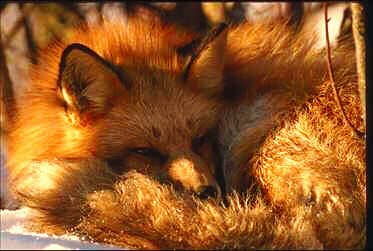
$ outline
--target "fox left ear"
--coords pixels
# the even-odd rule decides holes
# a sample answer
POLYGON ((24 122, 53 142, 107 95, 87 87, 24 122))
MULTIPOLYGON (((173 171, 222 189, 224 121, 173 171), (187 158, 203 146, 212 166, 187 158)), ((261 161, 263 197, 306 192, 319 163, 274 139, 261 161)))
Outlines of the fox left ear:
POLYGON ((64 51, 61 57, 59 78, 57 84, 59 93, 66 106, 68 115, 75 122, 85 122, 105 113, 110 106, 113 98, 119 93, 121 93, 121 89, 126 89, 122 86, 118 75, 112 66, 92 50, 81 44, 70 44, 64 51))
POLYGON ((223 88, 223 75, 224 59, 227 36, 226 24, 223 23, 209 33, 195 50, 189 61, 186 65, 184 73, 184 78, 190 87, 194 90, 205 93, 209 96, 216 96, 222 92, 223 88))

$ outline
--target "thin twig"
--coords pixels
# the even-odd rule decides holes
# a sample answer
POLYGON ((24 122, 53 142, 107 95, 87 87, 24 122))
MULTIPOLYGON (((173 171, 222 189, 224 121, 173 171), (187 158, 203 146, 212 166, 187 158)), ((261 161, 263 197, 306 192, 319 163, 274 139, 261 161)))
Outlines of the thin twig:
POLYGON ((343 119, 352 130, 357 137, 362 138, 363 138, 364 134, 358 131, 351 123, 347 118, 347 117, 343 108, 341 104, 341 101, 336 89, 331 61, 331 57, 330 44, 329 38, 328 23, 331 20, 328 18, 327 5, 329 3, 324 3, 325 23, 326 40, 327 46, 327 61, 328 71, 331 82, 332 87, 337 104, 337 105, 341 111, 343 119))
POLYGON ((63 8, 69 11, 75 15, 76 16, 77 16, 80 21, 84 21, 85 19, 84 14, 82 14, 80 10, 76 4, 77 3, 65 2, 58 2, 57 4, 63 8))
POLYGON ((19 17, 17 21, 15 23, 10 31, 7 35, 4 40, 4 48, 6 48, 10 45, 12 40, 18 32, 23 25, 23 22, 22 17, 19 17))
POLYGON ((35 64, 37 63, 37 47, 36 43, 34 39, 28 14, 25 10, 25 7, 23 3, 20 3, 19 6, 20 9, 22 14, 22 19, 24 26, 25 30, 26 40, 28 46, 30 58, 31 62, 35 64))
POLYGON ((99 15, 98 14, 99 18, 99 23, 102 23, 103 21, 103 14, 102 9, 103 11, 104 2, 99 2, 97 6, 97 11, 99 15))
POLYGON ((0 15, 2 12, 5 8, 7 3, 2 2, 1 4, 0 2, 0 15))

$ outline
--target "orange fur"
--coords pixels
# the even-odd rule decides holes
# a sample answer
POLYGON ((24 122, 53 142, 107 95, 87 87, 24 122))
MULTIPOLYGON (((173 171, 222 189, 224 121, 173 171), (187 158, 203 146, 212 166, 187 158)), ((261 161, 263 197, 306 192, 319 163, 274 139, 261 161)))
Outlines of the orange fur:
POLYGON ((191 151, 192 139, 201 137, 215 124, 217 119, 214 115, 220 106, 216 100, 208 100, 207 96, 197 95, 187 88, 183 88, 180 82, 185 59, 177 55, 176 49, 192 39, 192 35, 175 32, 174 27, 169 27, 133 19, 131 26, 107 23, 98 29, 82 28, 64 42, 60 42, 48 48, 40 65, 34 67, 29 91, 25 95, 19 107, 20 118, 11 137, 15 143, 11 151, 12 159, 12 176, 14 180, 23 178, 21 174, 30 161, 56 158, 77 159, 96 157, 108 159, 123 156, 127 164, 122 164, 123 168, 136 168, 163 179, 166 175, 171 176, 185 187, 195 191, 204 185, 217 185, 213 177, 213 160, 203 157, 209 152, 197 154, 191 151), (71 52, 66 60, 71 67, 66 67, 66 76, 62 78, 61 91, 57 85, 61 56, 66 46, 74 42, 82 44, 94 51, 105 60, 117 67, 120 80, 104 65, 93 57, 83 52, 71 52), (129 148, 142 148, 144 147, 155 148, 161 154, 169 156, 169 161, 164 164, 156 160, 149 160, 132 153, 127 157, 129 148), (74 81, 90 83, 74 98, 74 81), (189 177, 177 173, 189 169, 189 177), (180 106, 170 106, 169 102, 174 103, 180 102, 180 106), (44 146, 36 150, 35 144, 44 146), (192 161, 182 163, 183 159, 192 161), (183 163, 184 168, 177 168, 183 163), (71 81, 72 85, 64 83, 71 81), (165 121, 165 116, 171 118, 165 121), (154 164, 153 168, 146 167, 154 164))
MULTIPOLYGON (((210 44, 193 65, 186 83, 181 80, 187 59, 177 54, 177 49, 192 41, 195 35, 178 33, 171 27, 129 19, 128 25, 111 24, 77 33, 66 40, 49 48, 33 73, 34 79, 19 106, 18 122, 10 137, 10 166, 16 192, 26 205, 34 208, 37 219, 32 227, 36 231, 59 234, 70 232, 98 241, 129 247, 152 249, 162 248, 203 249, 236 248, 286 249, 321 249, 362 248, 365 244, 366 211, 365 204, 365 143, 353 138, 348 127, 344 125, 329 88, 323 51, 314 51, 306 33, 293 34, 286 25, 263 24, 255 25, 243 24, 230 28, 210 44), (64 49, 72 42, 84 44, 120 71, 120 81, 114 77, 104 80, 109 82, 124 81, 131 87, 101 85, 101 80, 92 73, 111 76, 113 72, 95 61, 81 71, 92 83, 82 95, 90 102, 85 103, 68 88, 61 98, 57 93, 59 63, 64 49), (218 198, 201 199, 189 193, 189 187, 198 184, 193 173, 211 174, 210 180, 222 178, 216 170, 216 152, 203 142, 197 149, 192 148, 194 138, 199 138, 211 130, 208 140, 217 140, 227 194, 224 202, 218 198), (149 146, 170 157, 171 164, 162 165, 152 158, 128 154, 128 148, 149 146), (122 155, 128 156, 120 161, 120 170, 111 169, 109 159, 122 155), (82 120, 85 107, 96 115, 82 120), (164 169, 177 173, 164 179, 164 169), (111 97, 96 98, 102 89, 111 97), (105 104, 99 109, 88 109, 93 105, 105 104), (215 89, 216 98, 211 96, 211 87, 215 89), (191 166, 193 171, 189 176, 185 174, 191 166), (216 67, 209 72, 209 62, 216 67), (197 169, 205 164, 207 169, 197 169), (91 92, 90 87, 99 88, 91 92), (70 123, 75 119, 80 123, 70 123)), ((359 102, 355 89, 356 79, 353 62, 353 49, 349 41, 336 47, 334 56, 336 81, 350 120, 361 130, 359 102)))

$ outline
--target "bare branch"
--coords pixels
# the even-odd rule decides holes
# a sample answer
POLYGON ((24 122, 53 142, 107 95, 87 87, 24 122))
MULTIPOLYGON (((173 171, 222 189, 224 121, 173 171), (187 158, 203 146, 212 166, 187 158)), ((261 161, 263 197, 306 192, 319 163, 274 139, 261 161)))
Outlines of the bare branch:
MULTIPOLYGON (((19 31, 20 31, 24 24, 22 14, 17 20, 10 31, 6 33, 8 34, 7 35, 4 40, 3 47, 4 48, 8 48, 10 45, 12 40, 19 31)), ((31 5, 26 8, 23 9, 23 15, 27 16, 33 10, 34 6, 35 5, 31 5)), ((19 6, 19 11, 21 11, 20 8, 19 6)))
POLYGON ((341 101, 336 89, 331 61, 331 57, 330 44, 329 36, 328 23, 330 19, 328 18, 327 5, 329 3, 324 3, 325 23, 326 40, 327 46, 327 61, 328 71, 331 82, 332 87, 337 104, 338 107, 341 111, 343 119, 347 125, 351 128, 354 133, 358 138, 363 138, 364 134, 358 131, 351 123, 347 118, 347 117, 343 108, 341 104, 341 101))
POLYGON ((12 116, 15 112, 15 103, 13 90, 12 88, 13 86, 10 78, 5 56, 4 49, 0 38, 0 100, 1 112, 0 117, 1 115, 0 124, 1 130, 7 131, 8 126, 9 122, 11 122, 14 116, 12 116))
POLYGON ((358 84, 361 103, 362 117, 364 122, 364 126, 366 129, 366 78, 365 73, 366 69, 365 60, 366 51, 364 38, 365 32, 364 22, 363 17, 363 8, 361 3, 351 3, 352 19, 352 28, 355 45, 356 51, 356 60, 358 79, 358 84))

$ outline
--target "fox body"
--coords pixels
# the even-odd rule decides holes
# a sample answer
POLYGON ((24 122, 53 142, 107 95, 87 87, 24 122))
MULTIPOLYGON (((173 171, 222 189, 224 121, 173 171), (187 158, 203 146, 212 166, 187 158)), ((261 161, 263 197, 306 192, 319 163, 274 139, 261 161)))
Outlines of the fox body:
MULTIPOLYGON (((23 203, 36 210, 34 230, 57 234, 71 232, 96 240, 126 247, 153 248, 315 248, 362 248, 365 242, 365 143, 352 137, 347 127, 341 123, 341 117, 328 90, 329 83, 324 64, 324 52, 313 49, 305 33, 294 34, 286 24, 245 24, 218 30, 206 40, 158 23, 129 19, 128 24, 104 23, 98 27, 82 28, 62 42, 50 46, 32 72, 33 80, 18 107, 17 123, 10 136, 9 164, 15 192, 23 203)), ((336 48, 334 56, 336 80, 349 117, 358 128, 362 127, 358 99, 354 86, 356 82, 352 44, 348 41, 336 48)))

